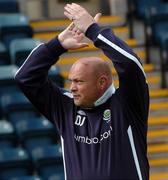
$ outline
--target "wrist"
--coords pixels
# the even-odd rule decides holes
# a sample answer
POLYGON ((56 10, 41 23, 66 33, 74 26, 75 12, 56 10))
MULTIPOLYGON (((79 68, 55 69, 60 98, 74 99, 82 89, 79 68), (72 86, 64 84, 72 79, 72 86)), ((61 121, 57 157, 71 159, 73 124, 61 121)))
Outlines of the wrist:
POLYGON ((86 37, 87 37, 93 41, 96 39, 101 29, 99 25, 98 24, 94 22, 94 23, 91 24, 87 29, 85 33, 86 37))
POLYGON ((59 39, 57 38, 59 37, 56 37, 52 39, 48 42, 46 44, 47 47, 53 55, 54 56, 59 56, 65 52, 67 51, 62 45, 59 39))
POLYGON ((63 38, 61 32, 57 37, 58 40, 61 45, 63 44, 63 38))
POLYGON ((95 23, 95 21, 91 21, 91 22, 87 24, 84 28, 83 33, 85 34, 90 26, 95 23))

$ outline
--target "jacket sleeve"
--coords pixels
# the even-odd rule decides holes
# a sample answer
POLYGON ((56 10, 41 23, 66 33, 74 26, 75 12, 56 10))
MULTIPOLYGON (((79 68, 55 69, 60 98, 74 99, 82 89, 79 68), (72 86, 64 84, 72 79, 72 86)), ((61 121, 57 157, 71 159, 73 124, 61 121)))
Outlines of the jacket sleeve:
POLYGON ((142 65, 139 59, 133 52, 127 44, 114 35, 114 33, 108 28, 104 29, 100 29, 100 28, 96 23, 94 24, 93 24, 88 28, 86 32, 86 36, 91 39, 94 43, 95 46, 103 50, 104 54, 110 59, 112 60, 115 69, 116 69, 119 79, 119 88, 117 89, 121 96, 123 98, 127 105, 129 105, 133 111, 137 114, 145 121, 147 120, 149 105, 149 95, 148 86, 146 80, 146 76, 142 65))
POLYGON ((48 119, 53 123, 55 123, 59 131, 62 132, 62 124, 63 123, 60 121, 64 119, 61 117, 63 109, 63 105, 64 101, 63 97, 61 89, 56 86, 53 82, 49 80, 48 75, 48 71, 53 64, 57 61, 60 55, 66 51, 61 45, 56 37, 50 41, 48 43, 44 43, 35 48, 30 54, 24 63, 18 71, 15 76, 15 79, 20 88, 27 97, 36 108, 48 119))

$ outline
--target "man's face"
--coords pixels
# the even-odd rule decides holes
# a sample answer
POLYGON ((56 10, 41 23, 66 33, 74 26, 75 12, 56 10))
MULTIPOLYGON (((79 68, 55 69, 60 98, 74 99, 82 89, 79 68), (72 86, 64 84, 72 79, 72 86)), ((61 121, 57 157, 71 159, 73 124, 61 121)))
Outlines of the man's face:
POLYGON ((71 82, 71 84, 70 89, 73 95, 75 105, 80 106, 86 108, 93 107, 95 101, 101 96, 100 93, 99 85, 97 77, 96 78, 93 72, 90 68, 91 67, 86 67, 85 65, 81 64, 75 64, 71 69, 69 75, 69 79, 71 82))

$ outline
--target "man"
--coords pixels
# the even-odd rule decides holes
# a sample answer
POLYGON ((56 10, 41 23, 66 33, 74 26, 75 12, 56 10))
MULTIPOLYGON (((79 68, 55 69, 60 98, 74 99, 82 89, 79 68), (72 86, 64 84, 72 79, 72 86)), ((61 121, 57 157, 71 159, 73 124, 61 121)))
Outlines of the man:
POLYGON ((121 179, 126 180, 145 180, 149 179, 149 167, 147 157, 147 145, 146 141, 147 131, 147 125, 149 102, 149 95, 144 70, 138 58, 127 45, 113 34, 110 29, 101 29, 96 22, 99 18, 100 14, 96 15, 95 19, 82 7, 77 4, 66 4, 64 13, 69 19, 74 20, 72 24, 55 38, 48 42, 41 45, 33 50, 24 64, 17 73, 15 78, 22 90, 30 100, 38 109, 38 110, 57 126, 61 137, 64 162, 65 178, 69 180, 117 180, 121 179), (69 76, 71 82, 70 91, 72 92, 67 92, 57 87, 48 79, 47 74, 49 69, 58 59, 60 55, 71 49, 79 49, 88 45, 81 42, 84 35, 92 40, 95 46, 103 50, 104 54, 111 59, 118 74, 119 78, 119 88, 115 89, 112 83, 112 79, 109 65, 104 61, 97 57, 91 57, 83 58, 74 63, 70 71, 69 76))

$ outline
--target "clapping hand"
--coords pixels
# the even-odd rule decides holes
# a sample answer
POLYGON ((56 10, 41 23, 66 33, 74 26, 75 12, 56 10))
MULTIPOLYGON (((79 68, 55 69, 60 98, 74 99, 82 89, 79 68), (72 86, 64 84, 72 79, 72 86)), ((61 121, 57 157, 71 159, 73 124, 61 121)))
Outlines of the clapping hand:
POLYGON ((58 35, 58 38, 62 46, 66 49, 70 50, 74 50, 86 47, 88 46, 88 44, 83 42, 82 41, 84 37, 84 34, 89 26, 93 23, 97 23, 99 21, 101 14, 99 13, 93 18, 85 9, 77 4, 73 3, 71 4, 67 4, 65 7, 65 9, 64 13, 69 19, 73 21, 65 30, 58 35))

